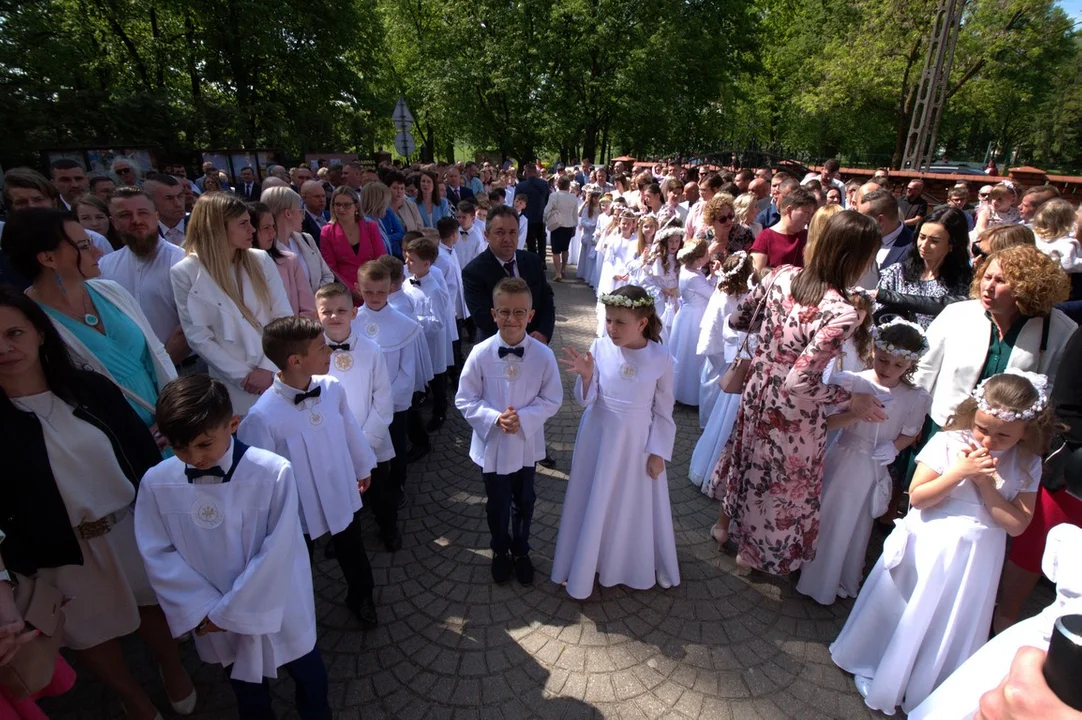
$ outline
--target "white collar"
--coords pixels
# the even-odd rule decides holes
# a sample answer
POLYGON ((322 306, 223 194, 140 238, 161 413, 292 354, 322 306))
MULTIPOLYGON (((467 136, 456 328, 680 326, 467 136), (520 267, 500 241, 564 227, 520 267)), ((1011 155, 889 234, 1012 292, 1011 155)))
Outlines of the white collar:
POLYGON ((162 235, 166 235, 172 230, 179 230, 183 235, 185 228, 185 219, 182 217, 181 219, 173 229, 167 226, 161 221, 159 219, 159 227, 162 235))
MULTIPOLYGON (((336 341, 331 339, 325 332, 324 335, 325 342, 329 345, 333 344, 337 345, 348 344, 351 352, 356 349, 358 341, 356 333, 351 330, 351 331, 348 337, 342 341, 336 341)), ((295 392, 297 390, 291 388, 295 392)))
POLYGON ((297 394, 310 391, 320 384, 313 378, 311 379, 307 388, 303 390, 299 390, 296 388, 288 385, 281 380, 280 376, 276 372, 272 385, 272 389, 285 399, 298 408, 305 407, 316 404, 321 400, 321 396, 307 399, 297 406, 294 400, 297 394))

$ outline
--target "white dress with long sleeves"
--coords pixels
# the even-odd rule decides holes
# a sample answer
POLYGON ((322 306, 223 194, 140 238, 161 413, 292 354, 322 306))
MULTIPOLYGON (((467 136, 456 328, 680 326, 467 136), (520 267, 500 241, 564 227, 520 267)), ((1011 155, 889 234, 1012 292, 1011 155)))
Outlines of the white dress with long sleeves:
MULTIPOLYGON (((920 431, 931 402, 930 396, 922 388, 904 385, 890 389, 891 400, 886 406, 887 420, 882 423, 857 422, 842 429, 835 443, 826 453, 825 460, 816 555, 813 560, 803 565, 796 590, 824 605, 831 605, 837 597, 856 597, 860 587, 873 521, 870 505, 877 482, 890 482, 886 467, 871 457, 878 444, 894 441, 899 436, 914 436, 920 431)), ((866 370, 859 374, 875 383, 876 377, 874 371, 866 370)))
POLYGON ((587 208, 585 206, 579 216, 580 229, 579 240, 581 245, 577 265, 577 276, 592 285, 596 260, 596 252, 595 247, 596 243, 595 234, 599 219, 597 213, 592 217, 588 216, 587 208))
MULTIPOLYGON (((710 416, 694 449, 689 467, 689 480, 705 494, 709 494, 711 478, 724 450, 740 409, 742 393, 721 393, 719 385, 719 394, 712 406, 710 416)), ((757 333, 747 337, 747 333, 735 330, 730 326, 727 315, 721 317, 720 328, 715 325, 705 347, 714 350, 720 343, 722 356, 721 375, 736 358, 751 359, 758 345, 757 333), (746 336, 748 344, 740 351, 746 336), (719 329, 721 337, 717 339, 719 329)), ((723 306, 735 308, 741 298, 729 297, 723 306)))
POLYGON ((314 376, 308 390, 320 387, 320 395, 296 403, 295 398, 301 391, 286 385, 277 376, 272 386, 254 405, 237 430, 237 438, 248 445, 261 448, 285 457, 294 466, 302 529, 313 540, 327 533, 338 534, 347 528, 362 505, 357 481, 369 476, 377 461, 360 425, 352 413, 346 395, 339 382, 331 376, 314 376))
MULTIPOLYGON (((832 659, 841 668, 866 680, 863 692, 868 707, 892 714, 898 704, 908 713, 987 641, 1005 552, 1006 532, 990 516, 975 485, 967 477, 934 507, 910 510, 883 544, 883 553, 871 571, 842 630, 830 649, 832 659)), ((1042 459, 1017 447, 992 453, 1003 484, 997 489, 1006 500, 1038 490, 1042 459)), ((940 475, 956 462, 958 453, 975 441, 970 431, 944 431, 934 435, 916 459, 940 475)))
POLYGON ((680 309, 675 318, 670 336, 669 349, 675 361, 674 390, 676 401, 689 406, 698 406, 700 398, 701 376, 705 359, 697 353, 701 322, 714 289, 709 279, 701 272, 681 268, 679 277, 680 299, 680 309))
POLYGON ((705 427, 712 413, 713 406, 721 393, 720 381, 728 366, 728 362, 725 358, 725 342, 727 335, 727 318, 735 309, 744 295, 731 297, 718 288, 712 292, 700 321, 696 352, 703 360, 700 382, 699 399, 699 425, 701 430, 705 427))
POLYGON ((969 720, 977 711, 980 698, 986 692, 994 689, 1008 674, 1015 655, 1023 646, 1048 648, 1055 621, 1065 615, 1082 614, 1082 555, 1077 551, 1082 545, 1082 528, 1064 522, 1048 532, 1042 563, 1043 574, 1056 584, 1056 600, 1037 615, 1022 621, 998 634, 973 655, 907 716, 911 720, 969 720))
POLYGON ((661 258, 656 259, 649 265, 644 265, 642 269, 640 284, 655 299, 655 309, 662 324, 661 340, 665 345, 670 342, 671 330, 679 305, 679 294, 669 295, 665 291, 679 291, 679 266, 674 255, 670 255, 664 265, 661 258))
POLYGON ((591 596, 596 574, 603 588, 621 584, 637 589, 647 589, 657 584, 667 587, 678 584, 680 580, 666 471, 653 480, 646 471, 648 456, 654 453, 667 461, 672 457, 676 428, 673 418, 672 374, 673 360, 663 345, 652 342, 637 350, 616 347, 608 338, 599 338, 590 347, 596 364, 589 385, 584 388, 580 377, 575 384, 575 399, 586 408, 580 423, 560 523, 552 569, 552 581, 566 584, 567 593, 580 600, 591 596))
POLYGON ((613 216, 602 212, 597 218, 597 223, 594 230, 593 241, 594 250, 592 270, 588 282, 594 288, 596 292, 600 293, 600 284, 602 276, 605 257, 612 238, 608 233, 608 229, 613 221, 613 216))
POLYGON ((278 668, 309 653, 316 645, 316 628, 311 569, 299 522, 297 493, 291 463, 273 453, 250 447, 234 465, 234 441, 218 465, 232 474, 228 482, 207 476, 190 483, 179 458, 171 458, 150 469, 142 480, 135 508, 136 535, 146 569, 172 632, 177 637, 195 628, 205 616, 226 632, 208 634, 193 640, 202 661, 232 667, 231 678, 255 684, 276 676, 278 668))
POLYGON ((544 423, 558 411, 562 403, 563 394, 559 370, 554 353, 545 345, 528 336, 517 346, 524 350, 521 358, 509 353, 500 359, 499 348, 508 346, 498 333, 475 346, 465 361, 454 403, 473 430, 469 456, 484 472, 508 476, 545 458, 544 423), (519 416, 520 428, 515 434, 507 434, 495 425, 498 417, 510 407, 514 407, 519 416))
POLYGON ((211 376, 221 380, 227 386, 235 414, 244 415, 258 398, 242 388, 243 379, 255 369, 274 371, 278 369, 264 354, 262 344, 262 328, 272 320, 294 315, 274 260, 265 252, 253 249, 248 251, 262 273, 270 292, 270 306, 264 306, 260 301, 251 280, 245 276, 242 283, 242 300, 255 316, 258 327, 248 322, 238 308, 201 264, 197 256, 189 255, 172 267, 170 276, 182 330, 192 350, 208 363, 211 376))

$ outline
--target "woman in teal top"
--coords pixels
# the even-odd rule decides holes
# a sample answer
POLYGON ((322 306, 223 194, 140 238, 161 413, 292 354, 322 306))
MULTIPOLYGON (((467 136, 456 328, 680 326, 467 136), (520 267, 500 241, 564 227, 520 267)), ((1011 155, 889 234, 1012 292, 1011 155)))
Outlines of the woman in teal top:
POLYGON ((3 250, 17 270, 33 281, 26 293, 46 311, 76 361, 111 379, 124 393, 129 403, 156 435, 154 409, 160 389, 176 376, 174 366, 134 298, 117 283, 96 278, 100 273, 97 262, 101 254, 86 236, 86 232, 70 214, 56 209, 36 208, 20 212, 5 228, 3 250))

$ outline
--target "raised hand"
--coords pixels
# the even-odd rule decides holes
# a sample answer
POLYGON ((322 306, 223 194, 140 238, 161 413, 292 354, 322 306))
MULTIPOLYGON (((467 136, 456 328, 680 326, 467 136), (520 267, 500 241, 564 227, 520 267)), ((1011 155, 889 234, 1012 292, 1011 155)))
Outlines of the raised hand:
POLYGON ((569 347, 564 347, 563 352, 566 357, 558 362, 565 367, 568 371, 581 376, 584 382, 588 381, 592 376, 594 369, 594 359, 589 351, 581 354, 573 348, 569 347))

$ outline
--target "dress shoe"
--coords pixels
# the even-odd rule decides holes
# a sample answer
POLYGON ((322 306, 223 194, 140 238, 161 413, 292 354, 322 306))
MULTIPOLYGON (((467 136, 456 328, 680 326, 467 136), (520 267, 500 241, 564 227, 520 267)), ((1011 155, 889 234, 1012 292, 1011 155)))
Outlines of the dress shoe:
POLYGON ((510 556, 506 553, 499 553, 493 556, 491 569, 493 580, 498 584, 506 583, 510 578, 512 566, 512 562, 510 556))
POLYGON ((432 433, 437 432, 443 425, 445 421, 445 416, 439 415, 433 415, 426 427, 427 432, 432 433))
POLYGON ((372 628, 378 626, 378 618, 375 605, 371 596, 358 600, 354 600, 347 598, 347 606, 364 628, 372 628))
POLYGON ((430 446, 423 446, 413 445, 407 453, 406 460, 407 464, 418 461, 430 452, 431 448, 430 446))
POLYGON ((555 467, 556 463, 553 458, 546 454, 546 457, 536 463, 547 469, 551 469, 555 467))
POLYGON ((514 559, 515 571, 516 578, 521 585, 531 585, 534 578, 534 567, 528 555, 524 555, 514 559))
POLYGON ((389 552, 396 552, 402 548, 403 544, 401 535, 397 530, 391 535, 386 535, 382 538, 385 549, 389 552))

